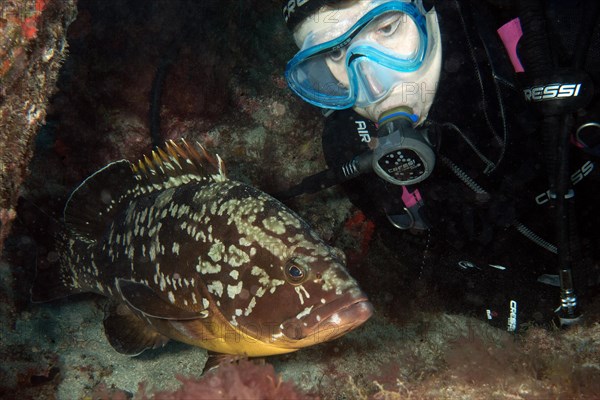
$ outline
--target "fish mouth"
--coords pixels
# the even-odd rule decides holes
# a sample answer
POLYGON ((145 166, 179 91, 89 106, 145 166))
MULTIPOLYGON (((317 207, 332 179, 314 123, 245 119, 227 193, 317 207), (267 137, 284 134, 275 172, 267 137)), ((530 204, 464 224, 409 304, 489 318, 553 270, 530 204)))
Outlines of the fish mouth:
POLYGON ((332 340, 341 336, 363 324, 372 316, 374 310, 372 305, 366 296, 361 292, 358 296, 355 294, 348 294, 332 301, 314 308, 306 315, 300 318, 296 317, 286 320, 282 325, 282 333, 290 340, 306 342, 305 346, 332 340))

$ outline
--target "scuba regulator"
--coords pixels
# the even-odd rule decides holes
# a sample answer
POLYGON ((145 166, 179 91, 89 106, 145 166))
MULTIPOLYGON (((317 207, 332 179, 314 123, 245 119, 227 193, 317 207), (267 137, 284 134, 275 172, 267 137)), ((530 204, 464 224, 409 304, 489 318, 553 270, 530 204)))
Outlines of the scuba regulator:
POLYGON ((313 193, 347 181, 365 173, 374 172, 383 180, 395 185, 411 185, 422 181, 430 175, 435 164, 435 155, 425 129, 416 130, 412 125, 416 118, 407 107, 400 107, 384 114, 378 128, 366 121, 352 119, 348 119, 349 123, 354 123, 360 138, 360 144, 356 145, 356 140, 352 141, 345 140, 339 136, 349 134, 336 128, 332 135, 324 135, 324 149, 330 168, 313 175, 304 178, 301 183, 274 195, 278 198, 287 199, 302 194, 313 193), (347 153, 360 153, 345 161, 342 159, 347 153), (332 149, 338 150, 334 155, 332 149))
MULTIPOLYGON (((409 107, 399 107, 383 114, 379 122, 378 126, 351 110, 342 110, 328 116, 323 137, 323 148, 329 169, 307 177, 298 184, 273 196, 283 200, 302 194, 314 193, 327 188, 373 172, 394 190, 400 191, 395 199, 401 206, 382 206, 390 222, 395 228, 428 230, 428 225, 419 211, 423 204, 419 193, 410 186, 424 180, 430 175, 435 165, 435 155, 432 143, 426 129, 417 129, 413 126, 417 119, 409 107)), ((387 194, 380 197, 391 197, 387 194)))
POLYGON ((383 114, 380 120, 377 145, 373 151, 373 156, 371 162, 373 171, 382 179, 396 185, 409 185, 421 182, 430 175, 435 164, 435 156, 425 130, 416 131, 413 127, 414 115, 405 107, 400 107, 383 114))

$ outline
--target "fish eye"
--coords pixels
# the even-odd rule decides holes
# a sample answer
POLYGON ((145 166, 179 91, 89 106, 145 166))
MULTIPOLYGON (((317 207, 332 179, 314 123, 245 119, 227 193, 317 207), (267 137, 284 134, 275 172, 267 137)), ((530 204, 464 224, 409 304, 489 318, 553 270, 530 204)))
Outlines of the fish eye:
POLYGON ((304 281, 307 274, 304 268, 295 260, 291 260, 285 265, 285 270, 286 276, 290 282, 294 284, 298 284, 304 281))
POLYGON ((292 265, 288 267, 288 272, 290 276, 293 280, 299 280, 303 278, 304 277, 304 273, 302 270, 302 269, 295 265, 292 265))

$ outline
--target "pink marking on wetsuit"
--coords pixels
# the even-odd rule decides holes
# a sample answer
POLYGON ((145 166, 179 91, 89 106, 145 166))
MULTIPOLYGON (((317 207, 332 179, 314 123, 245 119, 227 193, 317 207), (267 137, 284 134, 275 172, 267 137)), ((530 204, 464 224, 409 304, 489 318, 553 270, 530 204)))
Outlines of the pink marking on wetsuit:
POLYGON ((516 72, 524 72, 524 69, 517 55, 517 46, 518 42, 523 35, 519 19, 515 18, 502 26, 497 31, 503 43, 515 71, 516 72))

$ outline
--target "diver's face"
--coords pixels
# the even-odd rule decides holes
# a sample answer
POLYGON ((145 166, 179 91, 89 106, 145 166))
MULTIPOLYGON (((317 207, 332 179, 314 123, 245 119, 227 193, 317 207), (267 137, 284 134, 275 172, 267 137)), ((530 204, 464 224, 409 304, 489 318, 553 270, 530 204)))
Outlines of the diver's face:
MULTIPOLYGON (((441 67, 440 34, 436 12, 432 10, 425 15, 428 35, 428 55, 419 69, 411 72, 401 72, 380 66, 373 60, 356 62, 346 56, 348 49, 357 46, 371 45, 384 51, 407 58, 417 50, 422 39, 414 20, 403 14, 396 13, 384 14, 378 17, 357 35, 348 45, 329 54, 326 60, 326 65, 340 85, 347 87, 351 86, 349 69, 353 68, 355 83, 363 95, 361 104, 352 107, 360 114, 376 122, 382 113, 401 106, 409 107, 418 117, 418 124, 424 121, 431 106, 438 83, 441 67)), ((303 22, 295 32, 296 43, 301 46, 308 34, 318 35, 330 40, 340 36, 370 10, 385 2, 379 1, 359 1, 341 9, 321 10, 319 17, 326 16, 328 12, 335 17, 336 23, 326 22, 327 18, 310 18, 303 22)))

